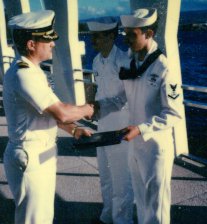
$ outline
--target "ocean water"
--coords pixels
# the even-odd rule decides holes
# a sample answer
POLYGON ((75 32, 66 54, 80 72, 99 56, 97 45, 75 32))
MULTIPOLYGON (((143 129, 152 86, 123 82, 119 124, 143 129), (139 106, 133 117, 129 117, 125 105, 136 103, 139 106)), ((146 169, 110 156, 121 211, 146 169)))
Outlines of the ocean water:
MULTIPOLYGON (((178 38, 180 58, 182 75, 182 80, 183 84, 192 85, 203 86, 207 87, 207 21, 207 10, 203 11, 187 12, 181 13, 180 22, 180 27, 178 34, 178 38)), ((207 158, 207 110, 190 107, 185 107, 187 128, 188 140, 190 153, 207 158)), ((200 93, 192 91, 188 91, 184 90, 184 97, 185 99, 207 103, 207 93, 200 93)))
MULTIPOLYGON (((207 11, 196 11, 192 12, 185 12, 181 13, 180 18, 180 22, 178 36, 179 49, 183 84, 192 85, 203 86, 207 86, 207 11)), ((207 158, 207 110, 190 107, 185 108, 187 127, 188 141, 190 153, 207 158)), ((86 69, 91 69, 92 60, 96 54, 93 49, 90 42, 90 36, 86 34, 84 35, 80 35, 80 40, 85 41, 86 47, 86 56, 82 57, 83 63, 83 67, 86 69)), ((184 90, 184 98, 186 99, 203 102, 207 103, 207 94, 203 93, 198 93, 184 90)), ((123 42, 123 36, 119 35, 117 41, 117 45, 124 50, 127 50, 127 46, 123 42)))

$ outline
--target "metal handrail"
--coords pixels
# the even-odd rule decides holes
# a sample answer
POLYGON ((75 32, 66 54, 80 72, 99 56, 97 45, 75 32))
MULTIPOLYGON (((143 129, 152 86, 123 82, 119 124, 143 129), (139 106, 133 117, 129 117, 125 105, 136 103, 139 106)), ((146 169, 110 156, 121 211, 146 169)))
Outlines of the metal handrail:
POLYGON ((184 100, 184 105, 186 106, 195 107, 200 109, 204 109, 207 110, 207 103, 203 103, 195 101, 188 100, 184 100))
POLYGON ((185 90, 187 90, 199 92, 207 93, 207 87, 200 86, 188 85, 182 85, 182 88, 185 90))
MULTIPOLYGON (((193 107, 201 109, 203 109, 207 110, 207 103, 200 102, 196 101, 188 100, 184 100, 184 102, 183 102, 185 106, 193 107)), ((200 86, 190 85, 182 85, 182 88, 185 90, 194 91, 196 92, 207 93, 207 87, 200 86)))

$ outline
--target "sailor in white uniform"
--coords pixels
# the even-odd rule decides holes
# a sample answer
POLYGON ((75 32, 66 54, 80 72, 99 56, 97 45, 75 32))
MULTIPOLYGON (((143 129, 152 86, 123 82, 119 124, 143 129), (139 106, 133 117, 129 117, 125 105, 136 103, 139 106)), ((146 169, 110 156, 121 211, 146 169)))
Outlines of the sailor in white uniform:
MULTIPOLYGON (((95 98, 96 102, 100 108, 98 122, 98 131, 102 132, 122 129, 124 127, 128 125, 129 119, 128 107, 126 103, 126 94, 125 96, 123 81, 119 80, 120 59, 128 57, 127 53, 119 49, 114 43, 118 31, 117 22, 110 17, 106 17, 106 18, 88 22, 88 26, 92 37, 92 44, 95 50, 99 52, 93 61, 93 70, 95 73, 95 80, 98 87, 95 98)), ((133 224, 133 217, 132 213, 133 209, 133 195, 130 175, 128 167, 128 155, 130 144, 126 142, 123 142, 118 145, 104 146, 97 148, 97 156, 100 178, 103 203, 103 209, 100 217, 100 221, 94 223, 133 224)))
POLYGON ((93 113, 93 108, 89 105, 77 106, 62 103, 55 94, 48 83, 46 76, 40 67, 40 63, 45 60, 51 59, 52 55, 52 50, 55 45, 54 40, 58 40, 58 34, 53 30, 54 12, 49 9, 44 11, 34 12, 22 14, 14 17, 9 21, 9 25, 13 30, 14 43, 20 55, 12 64, 10 68, 5 75, 4 79, 3 100, 8 126, 9 140, 4 155, 4 164, 6 175, 15 203, 15 224, 53 224, 55 187, 56 175, 56 147, 57 125, 77 138, 81 135, 85 135, 90 136, 90 131, 76 127, 73 122, 85 117, 91 117, 93 113))
POLYGON ((169 73, 166 57, 162 54, 153 38, 156 31, 157 9, 137 9, 133 15, 125 15, 121 16, 121 21, 126 34, 126 39, 132 51, 133 55, 130 65, 124 65, 129 69, 121 68, 120 77, 124 81, 130 114, 130 126, 128 126, 129 133, 125 136, 125 140, 129 141, 133 139, 134 145, 130 159, 130 168, 132 176, 133 186, 137 208, 138 224, 170 224, 171 185, 170 185, 172 168, 174 156, 173 133, 173 127, 181 118, 179 111, 181 104, 181 99, 180 95, 181 87, 174 79, 173 74, 169 73))

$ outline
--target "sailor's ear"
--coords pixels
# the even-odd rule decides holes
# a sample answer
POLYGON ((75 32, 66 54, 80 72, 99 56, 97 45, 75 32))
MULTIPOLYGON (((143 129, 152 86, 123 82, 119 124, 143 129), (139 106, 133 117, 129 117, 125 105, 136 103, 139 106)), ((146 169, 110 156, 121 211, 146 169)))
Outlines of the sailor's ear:
POLYGON ((146 33, 145 34, 147 39, 152 38, 154 35, 154 31, 151 29, 147 29, 146 33))

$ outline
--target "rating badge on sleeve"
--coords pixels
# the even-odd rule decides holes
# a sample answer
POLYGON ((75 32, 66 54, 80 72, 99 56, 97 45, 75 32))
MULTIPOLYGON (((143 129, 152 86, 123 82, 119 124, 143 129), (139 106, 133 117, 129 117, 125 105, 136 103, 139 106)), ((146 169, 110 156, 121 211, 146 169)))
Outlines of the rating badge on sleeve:
POLYGON ((170 84, 170 89, 171 93, 167 95, 169 96, 168 97, 174 100, 179 97, 180 94, 178 94, 176 88, 177 90, 177 84, 174 85, 170 84))

